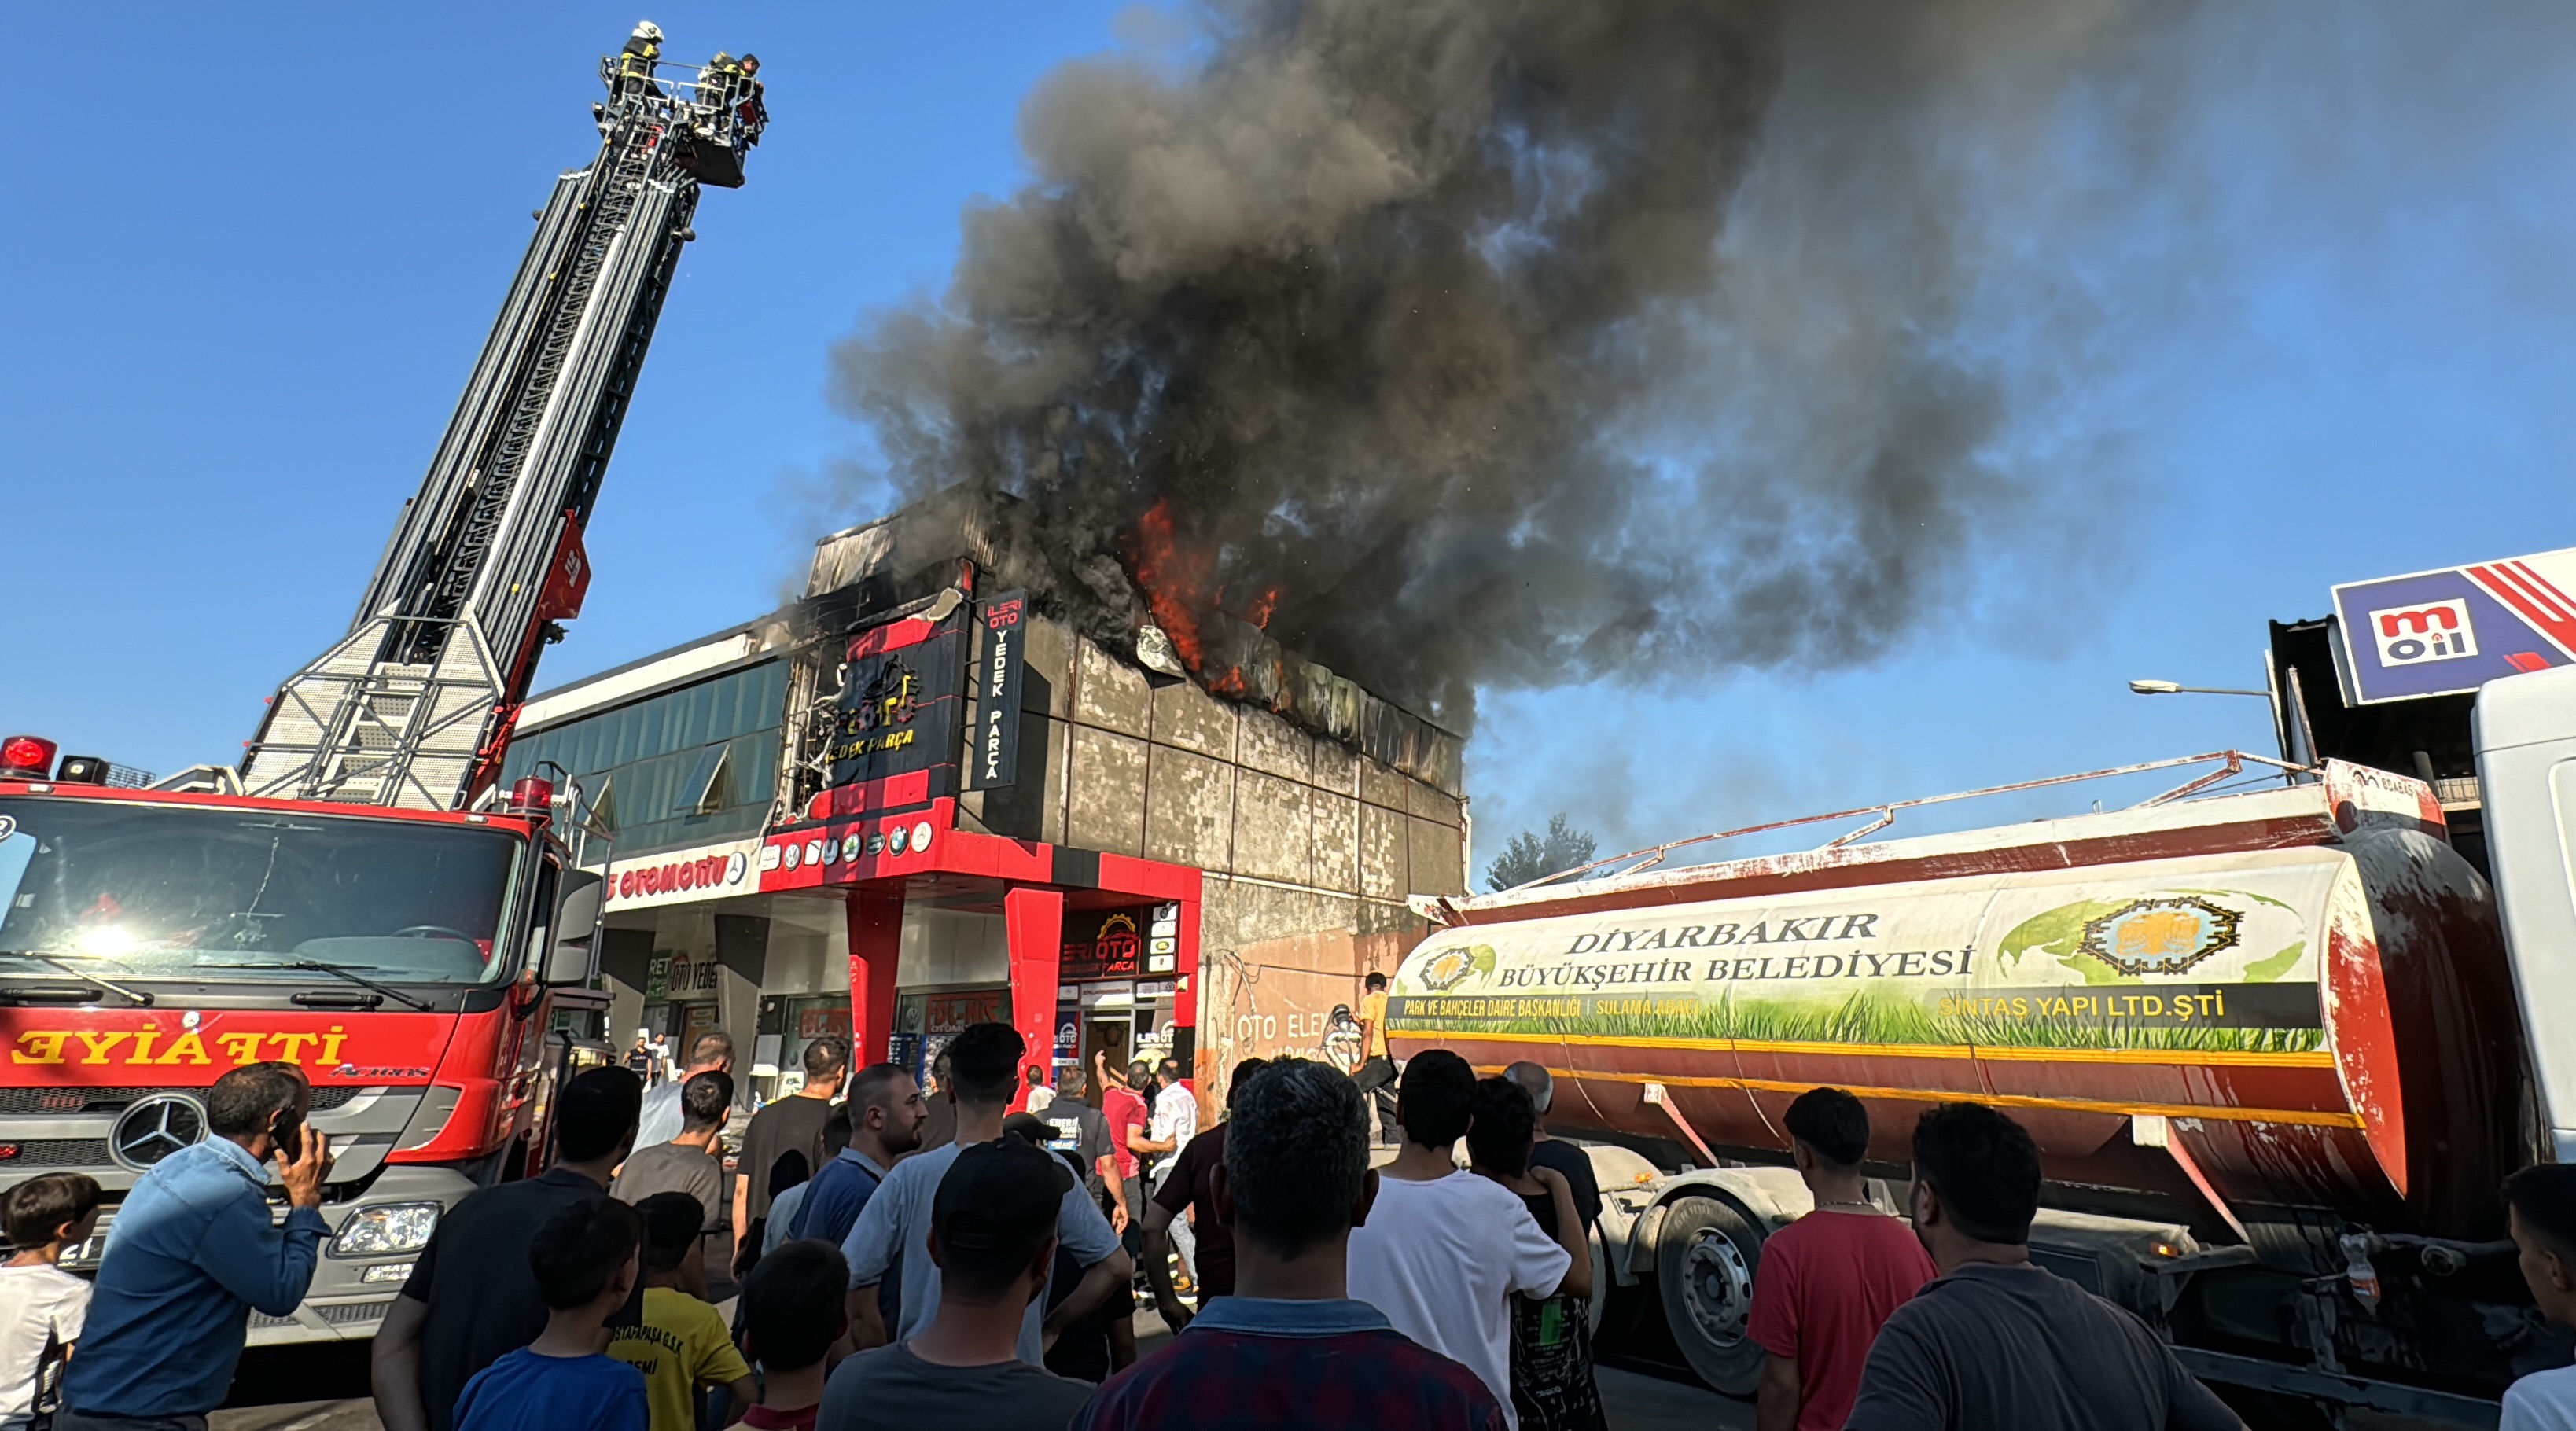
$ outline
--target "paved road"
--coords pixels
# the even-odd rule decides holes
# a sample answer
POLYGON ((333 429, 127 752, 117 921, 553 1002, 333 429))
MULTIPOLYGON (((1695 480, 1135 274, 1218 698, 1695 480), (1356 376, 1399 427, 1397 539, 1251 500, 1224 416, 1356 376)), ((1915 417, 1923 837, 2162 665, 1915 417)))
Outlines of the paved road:
MULTIPOLYGON (((211 1414, 208 1431, 382 1431, 366 1394, 364 1360, 359 1348, 331 1348, 316 1356, 299 1348, 247 1353, 235 1382, 236 1400, 245 1404, 211 1414)), ((1704 1387, 1607 1366, 1598 1373, 1610 1424, 1617 1431, 1753 1431, 1752 1406, 1708 1392, 1704 1387)), ((1148 1354, 1169 1337, 1159 1318, 1147 1312, 1138 1317, 1140 1353, 1148 1354)))

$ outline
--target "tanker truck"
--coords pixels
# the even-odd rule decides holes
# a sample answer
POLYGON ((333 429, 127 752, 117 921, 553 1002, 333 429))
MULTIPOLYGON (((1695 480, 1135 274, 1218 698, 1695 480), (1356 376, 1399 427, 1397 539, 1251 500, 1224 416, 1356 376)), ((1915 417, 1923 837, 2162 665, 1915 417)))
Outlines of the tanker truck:
POLYGON ((1765 1238, 1811 1208, 1781 1124, 1790 1100, 1818 1084, 1850 1089, 1870 1111, 1873 1200, 1901 1211, 1912 1122, 1935 1103, 1969 1099, 2009 1111, 2039 1143, 2046 1177, 2033 1257, 2141 1316, 2258 1425, 2341 1424, 2356 1409, 2438 1424, 2495 1426, 2501 1390, 2518 1375, 2570 1361, 2570 1339, 2538 1317, 2521 1285, 2497 1184, 2518 1166, 2576 1155, 2576 973, 2568 811, 2556 794, 2576 773, 2576 667, 2488 684, 2477 733, 2495 886, 2449 846, 2441 805, 2421 781, 2340 760, 2305 767, 2232 751, 1816 816, 1660 846, 1497 895, 1415 901, 1438 927, 1396 969, 1386 1020, 1396 1057, 1446 1046, 1487 1072, 1532 1060, 1556 1079, 1550 1131, 1585 1144, 1603 1191, 1594 1249, 1604 1350, 1666 1333, 1689 1370, 1718 1391, 1750 1396, 1764 1355, 1744 1334, 1765 1238), (2178 782, 2128 808, 1908 838, 1869 838, 1928 806, 2096 782, 2178 782), (1807 828, 1830 838, 1794 852, 1680 865, 1688 846, 1807 828))

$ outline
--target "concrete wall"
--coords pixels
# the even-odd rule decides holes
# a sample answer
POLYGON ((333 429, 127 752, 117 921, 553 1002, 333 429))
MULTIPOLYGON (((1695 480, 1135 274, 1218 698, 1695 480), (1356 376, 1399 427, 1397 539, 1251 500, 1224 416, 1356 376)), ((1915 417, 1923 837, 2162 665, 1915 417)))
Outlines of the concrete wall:
POLYGON ((1207 872, 1199 988, 1200 1087, 1213 1105, 1217 1071, 1256 1051, 1321 1050, 1322 1020, 1334 1003, 1358 1003, 1358 978, 1370 967, 1389 968, 1426 930, 1403 902, 1409 894, 1456 894, 1467 889, 1466 803, 1461 792, 1441 790, 1255 707, 1220 699, 1187 682, 1153 677, 1047 619, 1029 626, 1019 785, 964 798, 965 815, 996 833, 1195 866, 1207 872))

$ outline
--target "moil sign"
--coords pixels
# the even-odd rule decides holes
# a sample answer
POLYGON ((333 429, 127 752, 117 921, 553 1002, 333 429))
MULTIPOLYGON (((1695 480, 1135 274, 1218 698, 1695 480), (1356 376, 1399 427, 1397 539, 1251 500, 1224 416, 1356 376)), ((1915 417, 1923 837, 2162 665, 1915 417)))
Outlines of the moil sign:
POLYGON ((2346 701, 2357 704, 2472 692, 2493 677, 2576 663, 2576 555, 2576 548, 2337 586, 2334 590, 2339 638, 2336 648, 2346 701))

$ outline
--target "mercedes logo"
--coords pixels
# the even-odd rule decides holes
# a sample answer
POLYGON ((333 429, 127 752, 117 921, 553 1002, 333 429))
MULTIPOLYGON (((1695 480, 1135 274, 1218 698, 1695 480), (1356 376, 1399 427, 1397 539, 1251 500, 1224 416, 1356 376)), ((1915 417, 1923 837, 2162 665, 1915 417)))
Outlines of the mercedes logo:
POLYGON ((114 1124, 109 1137, 110 1153, 120 1165, 143 1172, 177 1151, 202 1141, 208 1132, 205 1108, 193 1097, 168 1092, 148 1097, 131 1104, 114 1124))

